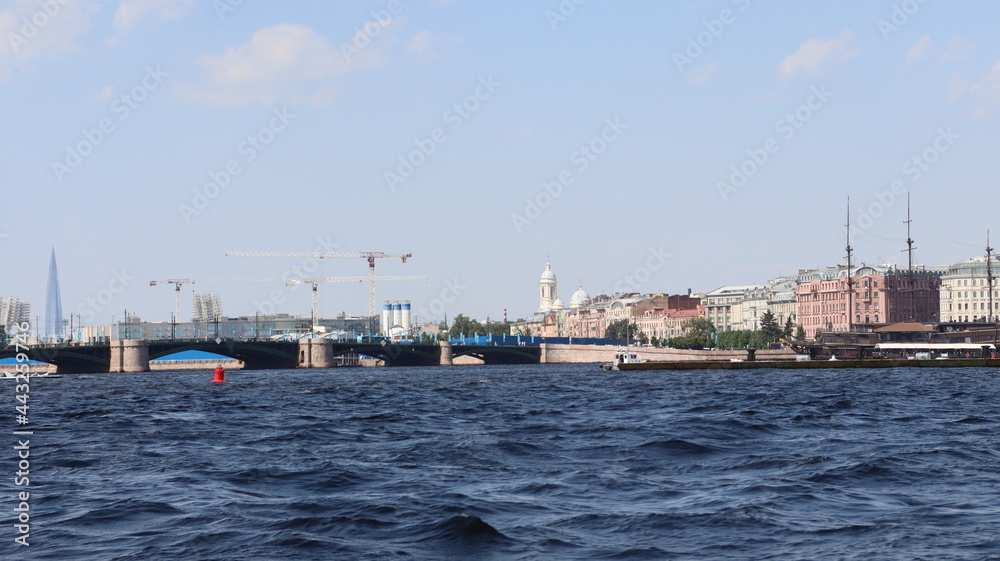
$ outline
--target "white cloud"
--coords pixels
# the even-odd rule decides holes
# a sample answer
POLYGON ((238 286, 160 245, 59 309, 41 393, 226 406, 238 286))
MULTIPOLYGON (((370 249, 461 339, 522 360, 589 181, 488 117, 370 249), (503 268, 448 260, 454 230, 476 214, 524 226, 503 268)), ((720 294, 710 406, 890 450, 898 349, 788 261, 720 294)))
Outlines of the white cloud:
POLYGON ((907 52, 906 61, 907 63, 916 61, 927 57, 927 50, 933 43, 929 36, 925 35, 920 38, 907 52))
POLYGON ((971 40, 964 37, 956 36, 950 42, 947 48, 939 57, 940 62, 960 62, 971 57, 975 50, 975 46, 971 40))
POLYGON ((102 89, 101 93, 97 95, 94 99, 98 102, 106 102, 111 100, 116 97, 116 88, 112 85, 107 85, 102 89))
POLYGON ((700 68, 694 68, 686 72, 684 75, 685 80, 695 85, 701 85, 705 83, 715 75, 719 69, 720 65, 719 61, 714 61, 700 68))
POLYGON ((9 77, 13 71, 22 69, 36 60, 71 53, 77 48, 77 38, 87 32, 90 27, 90 16, 97 7, 98 2, 90 1, 70 2, 64 5, 59 2, 51 3, 48 13, 41 3, 30 0, 5 0, 4 7, 0 9, 0 37, 7 44, 0 48, 0 80, 9 77))
POLYGON ((779 74, 784 80, 790 78, 799 72, 818 73, 825 67, 838 62, 843 62, 860 54, 860 48, 852 45, 854 36, 853 32, 845 29, 839 36, 831 39, 810 39, 801 44, 794 53, 785 57, 778 66, 779 74))
POLYGON ((197 0, 120 0, 118 8, 114 18, 115 27, 120 30, 131 30, 137 21, 146 18, 157 18, 167 20, 178 19, 187 15, 197 6, 197 0))
POLYGON ((1000 106, 1000 63, 998 63, 978 81, 974 82, 964 78, 961 74, 957 73, 952 76, 950 85, 949 100, 956 101, 967 96, 974 98, 976 104, 972 114, 981 119, 986 117, 991 110, 1000 106))
MULTIPOLYGON (((230 48, 220 55, 203 55, 198 59, 204 72, 200 85, 184 87, 177 91, 190 102, 227 106, 243 106, 256 103, 269 104, 282 100, 311 103, 329 103, 335 90, 326 80, 364 66, 376 66, 382 63, 381 55, 373 45, 369 44, 360 53, 352 54, 349 61, 339 48, 333 46, 306 25, 281 24, 258 30, 246 44, 230 48)), ((386 34, 384 29, 380 38, 386 34)))
POLYGON ((410 53, 414 55, 420 60, 426 62, 432 60, 436 54, 433 49, 436 40, 428 30, 422 30, 414 35, 406 45, 406 50, 410 53))

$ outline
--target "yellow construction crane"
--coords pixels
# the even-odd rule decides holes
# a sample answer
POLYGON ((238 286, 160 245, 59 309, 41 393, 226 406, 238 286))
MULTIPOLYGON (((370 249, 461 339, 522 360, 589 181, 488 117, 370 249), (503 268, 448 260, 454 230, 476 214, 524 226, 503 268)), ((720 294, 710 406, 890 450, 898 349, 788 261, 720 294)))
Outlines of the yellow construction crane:
POLYGON ((227 252, 225 256, 252 257, 306 258, 316 258, 320 259, 331 258, 362 258, 368 260, 369 302, 369 317, 375 317, 375 260, 381 258, 400 258, 402 262, 406 263, 407 259, 412 257, 412 253, 402 254, 389 254, 380 252, 264 252, 227 252))
POLYGON ((175 312, 174 321, 180 321, 180 300, 181 286, 184 284, 191 284, 198 283, 205 284, 228 283, 261 282, 275 282, 274 279, 251 279, 229 278, 215 278, 211 279, 170 279, 163 281, 150 281, 150 286, 155 286, 165 284, 173 284, 175 287, 175 312))
MULTIPOLYGON (((312 288, 312 323, 314 331, 318 321, 318 284, 330 282, 364 282, 368 277, 355 276, 353 277, 330 277, 312 278, 294 279, 285 282, 286 286, 290 286, 300 284, 311 284, 312 288)), ((371 281, 426 280, 427 276, 376 276, 371 281)))

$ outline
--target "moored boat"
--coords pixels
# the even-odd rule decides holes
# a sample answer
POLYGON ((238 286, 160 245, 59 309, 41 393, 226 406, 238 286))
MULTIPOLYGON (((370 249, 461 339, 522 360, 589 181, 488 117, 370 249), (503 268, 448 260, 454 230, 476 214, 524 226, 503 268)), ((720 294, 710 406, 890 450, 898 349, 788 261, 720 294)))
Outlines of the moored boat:
POLYGON ((601 366, 602 370, 609 371, 618 371, 621 364, 631 364, 644 362, 648 362, 648 359, 642 359, 638 357, 637 353, 624 348, 619 348, 616 352, 614 361, 609 363, 602 363, 601 366))

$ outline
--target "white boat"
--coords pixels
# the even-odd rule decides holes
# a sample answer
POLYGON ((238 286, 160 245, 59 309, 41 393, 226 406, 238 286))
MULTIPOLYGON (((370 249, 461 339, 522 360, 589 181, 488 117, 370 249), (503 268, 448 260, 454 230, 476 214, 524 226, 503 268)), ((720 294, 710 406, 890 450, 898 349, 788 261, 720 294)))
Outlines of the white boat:
MULTIPOLYGON (((21 378, 26 377, 31 379, 44 378, 62 378, 63 376, 59 374, 39 373, 27 373, 20 376, 21 378)), ((0 374, 0 379, 4 379, 15 380, 19 378, 19 375, 15 372, 11 371, 2 371, 0 374)))
POLYGON ((609 371, 616 371, 620 370, 619 366, 620 364, 648 362, 648 359, 642 359, 634 352, 620 347, 616 352, 614 361, 609 363, 602 363, 601 366, 602 370, 609 371))

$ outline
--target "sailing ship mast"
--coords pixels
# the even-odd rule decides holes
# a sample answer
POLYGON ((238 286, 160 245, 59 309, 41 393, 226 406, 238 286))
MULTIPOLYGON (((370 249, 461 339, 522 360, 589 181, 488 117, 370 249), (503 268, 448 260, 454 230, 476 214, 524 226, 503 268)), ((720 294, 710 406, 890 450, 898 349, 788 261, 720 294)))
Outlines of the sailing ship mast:
POLYGON ((987 244, 986 248, 987 266, 987 276, 989 292, 988 293, 989 301, 988 311, 989 317, 988 321, 994 321, 994 317, 993 310, 994 310, 993 301, 994 278, 992 273, 991 260, 992 260, 991 256, 993 249, 990 245, 990 235, 988 229, 987 234, 987 244))
POLYGON ((852 332, 852 316, 853 312, 852 303, 853 287, 852 264, 851 258, 852 256, 852 248, 850 242, 850 198, 848 195, 847 206, 847 243, 846 247, 847 257, 847 289, 848 293, 847 304, 848 333, 852 332))
POLYGON ((908 247, 905 251, 908 253, 908 275, 909 303, 909 321, 913 322, 915 318, 914 309, 914 285, 913 272, 912 253, 914 240, 912 240, 910 233, 910 225, 912 221, 910 217, 910 195, 908 191, 907 196, 907 219, 905 223, 907 226, 907 238, 906 242, 908 247))
POLYGON ((998 326, 994 312, 993 296, 994 290, 994 279, 992 271, 992 253, 993 249, 990 245, 990 233, 988 229, 987 234, 987 242, 986 251, 987 263, 988 297, 988 321, 994 322, 994 350, 997 346, 998 326))

